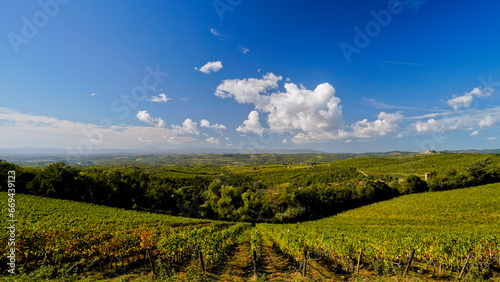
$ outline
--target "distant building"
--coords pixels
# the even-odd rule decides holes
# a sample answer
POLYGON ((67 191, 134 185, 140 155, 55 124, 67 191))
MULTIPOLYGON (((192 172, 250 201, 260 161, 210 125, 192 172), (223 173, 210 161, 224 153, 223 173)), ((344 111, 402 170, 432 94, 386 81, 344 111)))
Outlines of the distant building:
POLYGON ((425 176, 425 180, 429 180, 430 178, 431 173, 429 172, 427 172, 423 175, 425 176))

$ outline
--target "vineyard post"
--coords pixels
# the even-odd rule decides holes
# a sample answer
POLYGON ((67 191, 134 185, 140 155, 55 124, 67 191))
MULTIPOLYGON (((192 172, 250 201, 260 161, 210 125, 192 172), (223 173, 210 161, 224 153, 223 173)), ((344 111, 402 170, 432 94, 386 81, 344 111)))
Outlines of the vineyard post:
POLYGON ((252 253, 254 268, 254 274, 257 278, 257 255, 255 250, 253 250, 253 255, 252 253))
POLYGON ((199 258, 203 273, 206 274, 206 267, 204 262, 203 255, 200 248, 199 250, 198 248, 198 254, 199 258))
POLYGON ((415 250, 413 249, 412 248, 409 259, 406 266, 403 276, 404 277, 406 277, 406 275, 411 264, 414 256, 415 250))
POLYGON ((458 279, 460 279, 462 276, 467 264, 468 264, 468 262, 470 258, 470 253, 469 253, 463 266, 459 275, 458 279))
POLYGON ((304 252, 303 250, 304 255, 303 264, 303 271, 302 276, 304 276, 305 277, 307 273, 307 246, 304 246, 304 252))
POLYGON ((356 273, 359 273, 359 269, 361 256, 362 255, 362 251, 360 248, 360 250, 357 261, 356 273))
POLYGON ((152 252, 150 248, 147 248, 146 251, 147 255, 149 259, 151 268, 154 276, 156 279, 156 270, 154 264, 154 262, 152 256, 152 252))

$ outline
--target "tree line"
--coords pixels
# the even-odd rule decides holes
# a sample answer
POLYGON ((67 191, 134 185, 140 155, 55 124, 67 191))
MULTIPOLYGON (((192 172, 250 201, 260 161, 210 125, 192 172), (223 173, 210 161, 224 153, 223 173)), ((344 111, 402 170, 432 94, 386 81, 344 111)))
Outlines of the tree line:
MULTIPOLYGON (((322 218, 350 209, 375 202, 389 199, 400 195, 432 191, 440 191, 491 183, 500 181, 500 167, 486 159, 466 166, 463 170, 451 169, 432 172, 430 180, 426 181, 415 175, 410 175, 403 180, 395 179, 388 174, 379 180, 361 174, 354 167, 324 166, 299 169, 267 171, 260 173, 223 171, 219 174, 206 174, 206 167, 203 174, 180 177, 147 174, 148 170, 137 167, 125 167, 104 169, 94 168, 83 169, 63 163, 54 163, 42 169, 34 169, 15 165, 4 161, 0 161, 0 175, 6 176, 9 170, 16 170, 16 192, 47 197, 72 200, 129 209, 152 211, 174 215, 235 221, 262 222, 292 222, 322 218)), ((3 192, 7 190, 7 176, 0 183, 3 192)))

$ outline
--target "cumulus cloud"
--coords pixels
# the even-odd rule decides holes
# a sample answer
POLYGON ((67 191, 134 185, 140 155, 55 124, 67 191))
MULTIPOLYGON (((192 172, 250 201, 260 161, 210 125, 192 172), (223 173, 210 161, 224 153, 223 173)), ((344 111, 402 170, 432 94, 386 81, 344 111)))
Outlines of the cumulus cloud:
POLYGON ((146 111, 139 111, 136 116, 139 120, 155 126, 158 127, 163 127, 166 125, 165 121, 158 117, 159 118, 154 118, 146 111))
MULTIPOLYGON (((239 103, 251 104, 256 108, 242 126, 237 128, 237 132, 263 134, 264 128, 259 119, 259 113, 267 115, 268 132, 280 134, 291 133, 292 137, 286 140, 296 143, 305 143, 337 140, 350 142, 355 138, 374 138, 394 136, 402 137, 404 133, 413 133, 424 134, 459 130, 472 131, 481 128, 497 126, 500 122, 500 107, 476 111, 471 110, 458 112, 454 111, 435 113, 411 117, 405 117, 402 112, 389 113, 380 111, 376 120, 363 119, 347 126, 343 117, 343 110, 340 99, 336 96, 335 89, 328 83, 318 84, 314 90, 310 90, 301 85, 285 82, 283 91, 279 91, 279 83, 283 78, 272 73, 268 73, 260 78, 232 79, 221 81, 214 94, 221 98, 232 98, 239 103), (407 122, 415 119, 413 123, 407 122)), ((448 100, 448 104, 455 109, 471 107, 474 97, 485 97, 491 95, 493 90, 488 88, 475 88, 462 96, 448 100)), ((379 108, 408 108, 390 105, 371 99, 366 99, 379 108)))
POLYGON ((473 103, 474 96, 481 97, 490 96, 493 91, 492 89, 488 88, 478 89, 480 88, 474 88, 473 90, 461 96, 454 96, 454 98, 447 100, 447 104, 455 110, 459 109, 460 108, 469 108, 473 103))
POLYGON ((192 121, 191 119, 187 118, 183 123, 182 125, 172 125, 172 126, 174 133, 181 135, 191 134, 194 135, 199 135, 199 130, 197 126, 197 123, 192 121))
POLYGON ((205 141, 210 143, 214 145, 220 145, 220 140, 216 138, 212 137, 208 138, 205 141))
POLYGON ((210 121, 206 120, 207 119, 202 119, 200 122, 200 127, 203 127, 213 129, 217 132, 222 133, 222 131, 227 129, 228 128, 224 125, 216 123, 217 124, 211 124, 210 121))
POLYGON ((263 105, 268 101, 268 97, 260 94, 265 93, 270 90, 278 88, 278 81, 282 80, 282 76, 277 76, 269 72, 268 74, 264 75, 262 79, 248 78, 250 79, 244 79, 224 80, 216 89, 215 95, 221 98, 228 98, 233 97, 239 103, 244 103, 253 104, 259 107, 263 105))
POLYGON ((488 115, 479 121, 479 124, 480 128, 488 128, 494 126, 499 120, 495 118, 494 118, 490 115, 488 115))
POLYGON ((498 138, 496 137, 487 137, 486 139, 489 141, 495 140, 498 138))
POLYGON ((198 70, 203 73, 208 74, 212 72, 216 72, 223 68, 221 61, 210 61, 212 62, 207 62, 205 65, 198 69, 197 67, 193 68, 196 70, 198 70))
POLYGON ((280 133, 289 132, 301 132, 312 135, 330 132, 340 129, 344 126, 341 102, 339 98, 334 96, 335 92, 334 88, 328 83, 319 84, 314 90, 308 90, 303 87, 299 87, 292 83, 285 83, 285 92, 272 93, 269 97, 269 103, 261 107, 263 111, 268 112, 268 123, 272 132, 280 133))
POLYGON ((378 116, 377 120, 370 122, 366 119, 357 122, 350 127, 354 130, 351 135, 354 137, 368 138, 379 137, 397 134, 401 131, 400 125, 404 118, 401 112, 389 113, 381 112, 378 116))
POLYGON ((263 135, 264 129, 259 121, 259 114, 257 111, 253 111, 249 113, 248 118, 248 119, 244 121, 242 126, 240 126, 235 130, 242 133, 252 133, 257 134, 261 136, 263 135))
POLYGON ((438 120, 434 119, 430 119, 426 121, 417 121, 415 125, 415 126, 417 133, 422 134, 430 133, 435 132, 441 132, 457 130, 459 126, 459 122, 460 122, 459 118, 445 118, 447 119, 442 119, 438 120))
POLYGON ((470 132, 470 136, 475 136, 479 135, 479 131, 475 130, 477 131, 473 131, 471 134, 470 132))
MULTIPOLYGON (((278 81, 282 80, 282 76, 277 76, 269 72, 260 79, 255 78, 227 80, 223 81, 217 88, 215 95, 222 98, 232 97, 239 103, 253 104, 258 111, 268 113, 267 120, 270 131, 281 134, 287 132, 297 134, 291 141, 303 143, 319 140, 333 139, 345 135, 340 132, 344 125, 341 102, 339 98, 335 96, 335 89, 328 83, 319 84, 314 90, 309 90, 301 85, 300 87, 293 83, 284 83, 285 92, 268 93, 278 88, 278 81)), ((255 121, 258 113, 254 112, 247 122, 255 121)), ((241 126, 240 131, 245 130, 246 126, 241 126)), ((262 132, 260 124, 258 132, 262 132)))
POLYGON ((153 96, 147 101, 159 103, 164 103, 171 100, 171 98, 168 98, 167 95, 166 95, 162 93, 157 96, 153 96))

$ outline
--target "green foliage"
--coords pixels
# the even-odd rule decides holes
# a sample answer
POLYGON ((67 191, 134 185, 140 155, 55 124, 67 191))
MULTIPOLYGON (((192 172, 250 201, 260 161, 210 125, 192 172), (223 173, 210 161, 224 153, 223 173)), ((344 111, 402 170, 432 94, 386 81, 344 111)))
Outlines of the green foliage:
POLYGON ((403 194, 407 194, 424 192, 428 191, 428 187, 426 182, 424 181, 419 177, 415 175, 409 175, 401 184, 400 193, 403 194))
POLYGON ((261 258, 263 254, 263 240, 261 230, 258 228, 254 228, 251 230, 250 241, 250 252, 252 256, 254 251, 255 251, 257 258, 261 258))
POLYGON ((403 194, 447 190, 496 182, 500 181, 500 156, 495 154, 444 154, 422 155, 397 154, 380 157, 359 157, 327 163, 319 162, 336 158, 331 155, 306 154, 292 155, 263 154, 259 155, 236 155, 145 156, 137 157, 117 157, 117 163, 127 160, 133 164, 119 167, 101 164, 93 166, 75 166, 58 163, 51 164, 42 170, 22 167, 0 161, 0 173, 6 174, 8 170, 16 170, 17 192, 63 199, 68 199, 131 209, 153 211, 185 216, 238 221, 263 222, 292 222, 329 216, 352 208, 388 199, 403 194), (432 171, 430 181, 422 181, 423 172, 432 171), (223 164, 232 162, 238 165, 223 166, 223 164), (175 162, 167 165, 168 160, 175 162), (278 163, 270 164, 271 160, 278 163))
POLYGON ((487 279, 494 265, 498 266, 500 250, 500 213, 498 209, 500 205, 500 183, 477 187, 444 192, 402 196, 392 200, 374 204, 350 211, 325 219, 295 224, 260 224, 256 226, 266 233, 283 252, 297 261, 302 260, 304 247, 314 254, 346 269, 352 266, 361 250, 365 262, 379 274, 395 275, 403 270, 398 262, 406 261, 411 250, 415 250, 414 265, 423 265, 429 262, 457 272, 463 267, 466 257, 471 255, 469 271, 466 276, 476 279, 487 279))
MULTIPOLYGON (((40 278, 70 277, 85 270, 91 270, 91 265, 95 268, 142 254, 145 249, 153 249, 157 247, 164 262, 168 263, 180 259, 189 259, 194 252, 200 250, 209 266, 215 265, 223 256, 227 255, 227 250, 250 225, 245 223, 234 224, 193 219, 126 210, 64 200, 60 200, 20 194, 16 196, 18 212, 15 218, 23 224, 16 225, 16 253, 19 265, 29 260, 28 271, 36 270, 33 275, 40 278), (31 269, 44 262, 46 267, 31 269)), ((7 247, 0 250, 0 262, 6 265, 7 247)), ((6 203, 7 192, 0 192, 0 199, 6 203)), ((8 233, 3 232, 0 239, 6 241, 8 233)), ((6 205, 0 210, 6 215, 6 205)))

